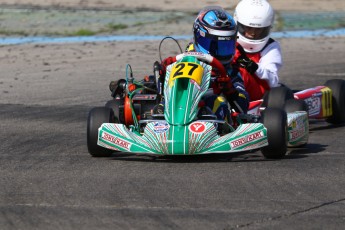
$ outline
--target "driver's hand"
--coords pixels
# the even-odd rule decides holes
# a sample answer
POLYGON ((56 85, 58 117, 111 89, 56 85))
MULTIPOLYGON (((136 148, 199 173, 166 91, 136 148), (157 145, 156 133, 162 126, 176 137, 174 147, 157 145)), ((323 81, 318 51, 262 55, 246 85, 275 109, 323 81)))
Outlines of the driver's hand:
POLYGON ((236 47, 239 52, 240 52, 240 56, 237 58, 236 63, 239 66, 246 69, 249 73, 253 75, 256 71, 258 68, 258 64, 251 59, 246 55, 246 53, 243 48, 239 43, 236 47))
POLYGON ((169 58, 165 58, 162 62, 161 64, 164 69, 166 69, 167 66, 175 62, 174 58, 172 57, 167 57, 169 58))
POLYGON ((230 77, 217 77, 213 83, 212 81, 212 86, 214 94, 219 94, 224 93, 230 89, 233 89, 232 83, 230 77))
POLYGON ((231 78, 230 80, 230 77, 226 76, 228 77, 218 77, 217 80, 218 83, 226 83, 230 82, 231 78))
POLYGON ((172 57, 167 57, 169 58, 165 58, 161 63, 161 67, 160 74, 161 76, 165 76, 167 66, 175 62, 174 58, 172 57))

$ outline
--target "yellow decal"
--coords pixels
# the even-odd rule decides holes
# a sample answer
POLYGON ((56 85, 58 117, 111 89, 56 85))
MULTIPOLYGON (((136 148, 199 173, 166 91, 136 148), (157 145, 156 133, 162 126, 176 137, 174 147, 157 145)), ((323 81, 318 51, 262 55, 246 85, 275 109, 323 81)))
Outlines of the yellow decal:
POLYGON ((333 114, 332 107, 332 90, 330 88, 326 87, 322 89, 321 88, 322 96, 322 111, 323 117, 328 117, 332 115, 333 114))
POLYGON ((223 105, 226 101, 226 100, 223 96, 219 96, 215 99, 212 111, 215 113, 221 105, 222 103, 223 105))
POLYGON ((182 62, 174 64, 171 70, 169 82, 169 86, 172 87, 173 83, 174 80, 178 78, 189 78, 193 80, 200 86, 201 84, 204 70, 202 66, 200 64, 188 62, 182 62))
POLYGON ((194 51, 195 51, 194 46, 194 44, 192 43, 188 45, 186 49, 187 52, 194 51))
POLYGON ((297 126, 297 121, 295 120, 293 120, 291 124, 291 126, 294 130, 297 126))

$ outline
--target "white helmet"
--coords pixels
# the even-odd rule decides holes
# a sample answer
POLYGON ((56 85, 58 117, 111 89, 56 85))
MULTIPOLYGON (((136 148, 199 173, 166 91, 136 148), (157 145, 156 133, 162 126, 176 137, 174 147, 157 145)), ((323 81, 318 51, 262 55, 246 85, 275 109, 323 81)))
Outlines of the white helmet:
POLYGON ((274 20, 274 11, 270 4, 265 0, 242 0, 236 7, 234 14, 234 19, 236 20, 238 27, 238 41, 243 47, 245 51, 249 53, 253 53, 261 51, 267 43, 269 39, 270 35, 270 30, 273 24, 274 20))

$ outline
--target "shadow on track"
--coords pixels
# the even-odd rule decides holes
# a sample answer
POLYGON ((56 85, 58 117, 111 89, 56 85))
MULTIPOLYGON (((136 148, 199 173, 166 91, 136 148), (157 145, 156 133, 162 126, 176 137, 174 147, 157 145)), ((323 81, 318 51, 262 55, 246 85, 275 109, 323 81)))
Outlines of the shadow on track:
POLYGON ((315 153, 315 151, 308 151, 304 149, 293 150, 293 155, 291 155, 291 152, 282 159, 265 159, 259 151, 247 152, 238 153, 218 154, 199 155, 191 156, 156 156, 135 154, 125 153, 114 153, 108 160, 123 161, 148 162, 165 163, 199 163, 209 163, 240 162, 266 162, 288 160, 298 159, 308 157, 307 155, 311 153, 315 153))
POLYGON ((288 155, 285 156, 285 159, 295 159, 307 157, 307 156, 312 154, 316 154, 320 152, 325 151, 328 146, 329 145, 322 145, 314 143, 308 143, 308 144, 302 147, 296 148, 289 148, 289 152, 288 155))
POLYGON ((312 123, 310 127, 310 132, 313 133, 315 131, 328 130, 332 129, 332 130, 341 128, 345 127, 345 124, 333 124, 325 123, 321 123, 321 125, 317 125, 317 123, 312 123))

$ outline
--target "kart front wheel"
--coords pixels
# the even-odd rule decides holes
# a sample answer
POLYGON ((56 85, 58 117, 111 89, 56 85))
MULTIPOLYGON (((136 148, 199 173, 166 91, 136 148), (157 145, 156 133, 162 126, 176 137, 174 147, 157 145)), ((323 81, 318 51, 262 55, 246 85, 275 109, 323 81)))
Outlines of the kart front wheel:
POLYGON ((276 87, 272 88, 267 92, 265 94, 263 98, 263 105, 264 107, 277 108, 284 109, 285 104, 287 100, 295 98, 293 93, 292 90, 285 86, 279 86, 281 87, 276 87))
POLYGON ((287 115, 285 111, 281 109, 275 108, 266 108, 263 112, 261 119, 261 121, 267 129, 268 145, 262 148, 261 151, 265 158, 274 159, 278 159, 284 157, 286 153, 287 149, 287 115))
POLYGON ((332 91, 332 109, 333 113, 332 116, 327 119, 327 122, 334 124, 338 124, 343 123, 345 122, 345 81, 340 79, 331 79, 333 80, 328 80, 325 84, 325 86, 329 87, 332 91))
POLYGON ((115 120, 114 113, 112 109, 104 107, 97 107, 92 109, 89 113, 87 123, 87 144, 88 150, 91 155, 95 157, 108 157, 115 151, 108 149, 104 148, 98 145, 97 146, 98 136, 98 128, 100 128, 103 123, 113 123, 115 120))

